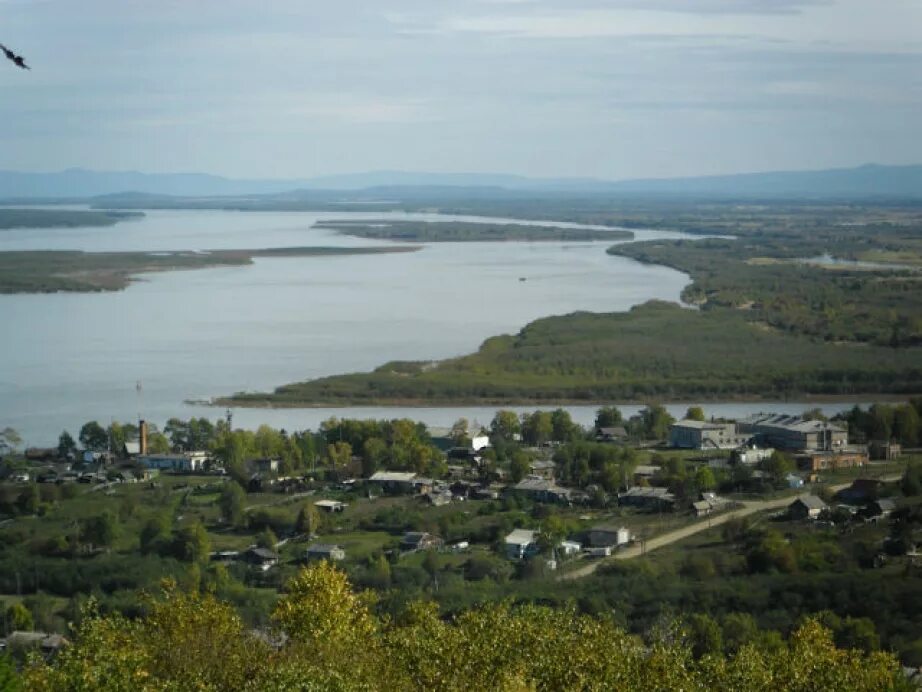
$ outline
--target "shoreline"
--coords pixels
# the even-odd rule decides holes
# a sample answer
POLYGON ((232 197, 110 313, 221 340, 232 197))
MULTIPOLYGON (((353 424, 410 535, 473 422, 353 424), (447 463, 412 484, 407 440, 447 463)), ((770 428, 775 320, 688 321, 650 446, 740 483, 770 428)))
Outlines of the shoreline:
POLYGON ((902 402, 914 397, 922 396, 922 392, 902 394, 868 392, 836 395, 793 394, 786 398, 746 396, 725 396, 699 398, 695 399, 686 397, 670 398, 619 399, 615 401, 608 399, 539 399, 513 400, 461 399, 449 401, 437 401, 415 398, 400 399, 394 398, 365 400, 348 402, 286 402, 282 403, 237 401, 231 397, 218 397, 211 400, 185 400, 183 404, 218 408, 227 408, 277 410, 334 408, 346 409, 371 407, 392 408, 423 408, 446 409, 465 407, 513 407, 518 408, 530 406, 555 407, 580 406, 633 406, 654 403, 666 405, 720 403, 754 403, 781 404, 789 402, 816 404, 843 402, 865 403, 870 400, 881 403, 902 402))

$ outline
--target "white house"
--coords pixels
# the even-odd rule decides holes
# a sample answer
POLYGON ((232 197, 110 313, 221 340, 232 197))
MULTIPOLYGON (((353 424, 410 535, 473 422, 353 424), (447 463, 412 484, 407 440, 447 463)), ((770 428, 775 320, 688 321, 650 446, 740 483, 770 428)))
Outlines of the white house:
POLYGON ((565 556, 570 556, 579 554, 582 549, 582 544, 576 541, 564 540, 558 544, 558 550, 565 556))
POLYGON ((479 451, 490 446, 489 436, 485 435, 479 435, 471 437, 471 446, 474 451, 479 451))

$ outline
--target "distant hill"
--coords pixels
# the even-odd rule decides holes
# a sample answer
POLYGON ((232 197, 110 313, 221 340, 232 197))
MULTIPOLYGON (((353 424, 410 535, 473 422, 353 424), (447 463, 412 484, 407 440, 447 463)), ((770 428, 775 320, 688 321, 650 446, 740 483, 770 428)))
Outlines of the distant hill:
POLYGON ((514 175, 466 173, 423 173, 384 171, 328 176, 309 179, 239 180, 204 174, 154 174, 135 172, 99 172, 82 169, 70 169, 55 173, 31 173, 0 171, 0 198, 87 198, 130 192, 136 195, 163 195, 189 197, 205 197, 294 194, 300 197, 374 198, 515 197, 525 194, 648 195, 736 198, 781 198, 804 199, 853 198, 922 198, 922 165, 892 166, 869 164, 857 168, 756 173, 698 177, 609 181, 587 178, 540 179, 514 175))
POLYGON ((626 193, 739 197, 800 198, 899 197, 922 198, 922 165, 890 166, 868 164, 856 168, 803 171, 774 172, 666 179, 646 179, 622 181, 612 184, 610 191, 626 193))

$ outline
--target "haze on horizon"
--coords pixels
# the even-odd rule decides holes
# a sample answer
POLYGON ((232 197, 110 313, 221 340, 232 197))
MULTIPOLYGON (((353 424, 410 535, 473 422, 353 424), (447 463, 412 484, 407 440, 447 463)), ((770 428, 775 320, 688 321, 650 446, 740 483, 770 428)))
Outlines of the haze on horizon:
POLYGON ((252 1, 0 0, 1 42, 26 57, 31 73, 6 65, 0 72, 0 170, 49 171, 79 166, 99 170, 200 171, 241 178, 303 177, 382 169, 452 172, 503 172, 539 176, 587 176, 612 179, 843 167, 865 163, 904 164, 922 162, 922 4, 914 0, 432 0, 252 1))

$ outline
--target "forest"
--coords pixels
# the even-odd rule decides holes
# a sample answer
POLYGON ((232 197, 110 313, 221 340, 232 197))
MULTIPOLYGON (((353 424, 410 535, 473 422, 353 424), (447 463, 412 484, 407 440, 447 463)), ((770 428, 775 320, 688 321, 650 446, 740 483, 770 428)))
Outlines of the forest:
POLYGON ((303 569, 285 585, 284 594, 273 610, 270 633, 259 637, 246 628, 234 609, 207 593, 183 591, 168 583, 161 595, 145 598, 145 615, 135 620, 97 613, 89 603, 71 644, 48 664, 37 660, 23 670, 21 682, 7 663, 0 671, 9 689, 50 690, 163 690, 194 687, 204 690, 326 689, 541 690, 700 690, 744 688, 750 690, 911 690, 896 659, 890 654, 837 648, 829 629, 816 619, 805 619, 789 637, 768 647, 745 643, 733 654, 695 650, 691 628, 680 621, 662 623, 646 640, 625 633, 611 617, 580 615, 572 609, 502 603, 469 609, 446 620, 426 601, 409 602, 394 620, 375 616, 368 593, 356 593, 343 573, 324 563, 303 569))

